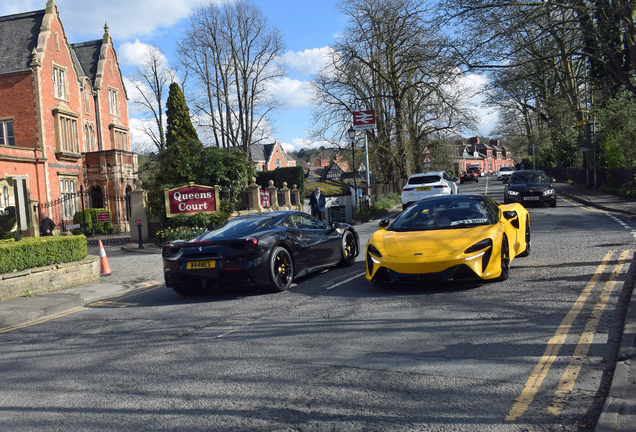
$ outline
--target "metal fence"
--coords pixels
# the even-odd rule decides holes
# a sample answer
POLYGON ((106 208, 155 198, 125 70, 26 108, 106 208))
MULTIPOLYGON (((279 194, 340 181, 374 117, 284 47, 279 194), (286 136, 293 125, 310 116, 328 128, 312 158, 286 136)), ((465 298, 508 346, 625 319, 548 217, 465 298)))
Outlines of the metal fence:
POLYGON ((130 192, 120 196, 103 194, 98 186, 85 191, 81 185, 79 192, 70 191, 62 193, 60 198, 46 203, 42 203, 37 206, 37 214, 46 213, 54 222, 56 226, 55 231, 60 234, 84 234, 87 238, 88 243, 97 243, 99 239, 103 242, 130 242, 129 221, 131 214, 130 192), (87 212, 94 217, 87 221, 87 212), (85 210, 96 209, 93 211, 84 212, 85 210), (96 218, 98 212, 100 220, 96 218))

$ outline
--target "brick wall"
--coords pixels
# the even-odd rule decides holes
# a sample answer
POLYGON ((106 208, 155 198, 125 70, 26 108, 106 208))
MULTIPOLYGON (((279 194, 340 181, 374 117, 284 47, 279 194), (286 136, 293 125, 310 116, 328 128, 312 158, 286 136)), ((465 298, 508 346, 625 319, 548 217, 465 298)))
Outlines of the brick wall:
POLYGON ((100 264, 99 257, 89 255, 81 261, 70 263, 65 263, 35 268, 19 272, 9 273, 0 275, 0 301, 21 297, 27 290, 31 293, 42 293, 56 291, 92 283, 98 283, 100 279, 100 264))

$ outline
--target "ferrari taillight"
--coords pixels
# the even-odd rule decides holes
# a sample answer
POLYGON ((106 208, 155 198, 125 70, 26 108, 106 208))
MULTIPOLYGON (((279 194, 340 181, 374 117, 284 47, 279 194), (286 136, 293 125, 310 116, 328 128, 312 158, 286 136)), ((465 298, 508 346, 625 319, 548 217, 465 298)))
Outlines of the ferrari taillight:
POLYGON ((245 245, 245 249, 249 251, 251 251, 255 249, 258 245, 258 239, 256 238, 250 238, 246 240, 245 245))

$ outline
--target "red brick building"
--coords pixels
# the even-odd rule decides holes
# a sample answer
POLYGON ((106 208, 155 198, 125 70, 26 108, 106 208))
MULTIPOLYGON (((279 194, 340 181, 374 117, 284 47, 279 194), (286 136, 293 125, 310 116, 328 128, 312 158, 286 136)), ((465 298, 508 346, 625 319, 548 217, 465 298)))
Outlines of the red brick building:
MULTIPOLYGON (((47 203, 77 192, 80 186, 98 196, 110 195, 121 196, 133 189, 138 165, 137 155, 131 152, 129 133, 127 96, 112 39, 105 24, 103 39, 73 44, 68 42, 55 0, 48 0, 44 10, 0 17, 0 178, 25 175, 32 203, 39 204, 47 203)), ((63 219, 68 219, 80 204, 76 197, 64 209, 63 219)), ((114 214, 123 212, 118 208, 111 208, 114 214)), ((99 200, 95 204, 109 205, 99 200)), ((55 220, 61 227, 63 221, 55 220)))
POLYGON ((273 142, 275 143, 267 144, 252 144, 250 147, 250 154, 249 158, 254 164, 256 171, 270 171, 279 168, 292 167, 296 166, 295 160, 285 151, 278 141, 273 142))
POLYGON ((513 156, 508 150, 495 139, 491 139, 489 144, 481 143, 478 137, 473 137, 469 139, 469 144, 461 143, 457 146, 457 152, 455 159, 460 171, 466 171, 468 166, 477 165, 481 168, 484 174, 491 174, 495 173, 502 167, 514 167, 515 163, 513 156))

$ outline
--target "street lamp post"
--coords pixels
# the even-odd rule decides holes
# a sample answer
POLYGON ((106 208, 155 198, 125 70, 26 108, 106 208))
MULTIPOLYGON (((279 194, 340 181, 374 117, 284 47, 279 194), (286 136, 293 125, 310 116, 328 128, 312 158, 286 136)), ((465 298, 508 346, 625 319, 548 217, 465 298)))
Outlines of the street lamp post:
POLYGON ((357 184, 356 177, 355 154, 355 150, 354 146, 356 130, 351 127, 350 127, 347 132, 349 137, 351 141, 352 153, 353 176, 354 182, 354 210, 356 206, 357 208, 357 184))

